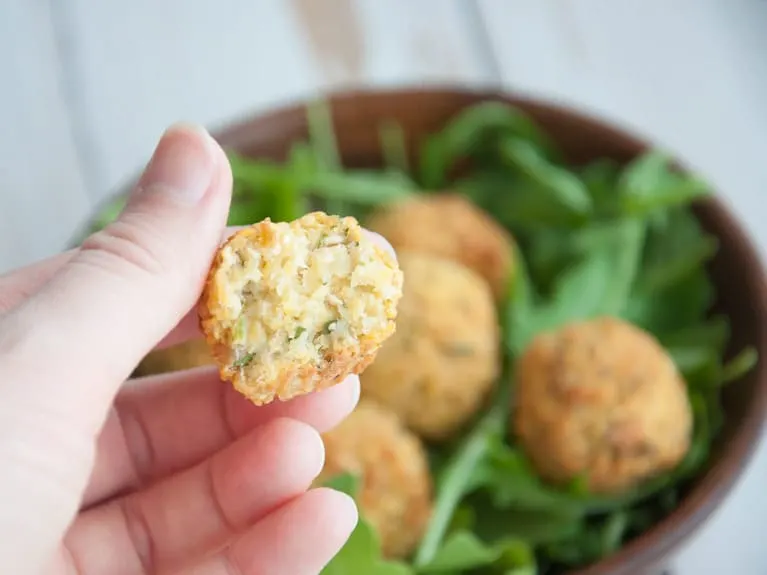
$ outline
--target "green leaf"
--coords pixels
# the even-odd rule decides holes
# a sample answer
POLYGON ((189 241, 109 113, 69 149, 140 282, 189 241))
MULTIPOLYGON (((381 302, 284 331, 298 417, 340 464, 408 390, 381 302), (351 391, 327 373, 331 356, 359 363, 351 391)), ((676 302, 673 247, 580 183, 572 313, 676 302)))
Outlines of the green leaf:
POLYGON ((673 207, 686 205, 696 199, 709 194, 709 188, 706 182, 698 178, 682 174, 671 168, 669 158, 662 152, 654 150, 639 157, 627 166, 619 180, 619 187, 623 212, 632 216, 646 215, 652 212, 673 207))
POLYGON ((126 205, 128 197, 127 195, 118 195, 108 201, 99 208, 89 227, 91 232, 99 231, 115 220, 116 220, 126 205))
POLYGON ((609 515, 601 531, 601 555, 606 556, 612 554, 620 548, 629 525, 629 519, 628 514, 623 510, 613 512, 609 515))
POLYGON ((356 475, 348 473, 343 473, 330 478, 324 482, 324 486, 341 492, 353 497, 357 495, 360 483, 360 478, 356 475))
POLYGON ((417 574, 438 573, 463 573, 468 570, 493 567, 493 572, 520 575, 528 574, 533 575, 537 572, 534 552, 526 541, 510 537, 504 537, 491 544, 486 543, 470 532, 462 531, 457 532, 447 539, 432 561, 417 570, 417 574))
POLYGON ((656 292, 673 285, 699 270, 717 251, 718 239, 704 232, 696 217, 688 209, 676 209, 668 211, 664 223, 654 226, 649 234, 643 263, 642 278, 639 289, 649 292, 656 292))
POLYGON ((356 526, 346 543, 339 552, 325 567, 321 572, 322 575, 357 575, 361 574, 382 575, 412 575, 413 571, 407 565, 396 562, 384 561, 380 555, 380 545, 376 534, 371 526, 364 518, 360 517, 356 526))
POLYGON ((284 181, 288 174, 284 166, 275 163, 267 160, 259 160, 244 157, 233 151, 229 150, 227 155, 231 168, 234 181, 244 186, 242 189, 247 190, 247 194, 258 190, 271 188, 276 183, 284 181))
POLYGON ((328 171, 337 171, 343 169, 338 148, 330 104, 326 99, 319 99, 310 103, 307 107, 306 114, 307 124, 310 136, 310 144, 321 168, 328 171))
MULTIPOLYGON (((510 537, 522 539, 532 545, 559 540, 571 536, 582 528, 582 514, 580 509, 574 511, 568 508, 560 508, 555 505, 559 502, 551 501, 552 505, 547 507, 532 505, 528 507, 512 505, 505 501, 493 490, 511 475, 499 476, 494 478, 498 484, 488 481, 478 490, 466 497, 463 505, 471 509, 475 517, 471 530, 484 541, 499 541, 510 537)), ((488 480, 492 477, 486 476, 488 480)))
POLYGON ((542 191, 535 181, 517 174, 493 169, 493 171, 477 173, 460 180, 452 185, 453 189, 463 194, 493 215, 503 225, 514 231, 528 231, 548 227, 574 228, 582 223, 583 217, 557 201, 552 201, 546 191, 542 191))
POLYGON ((360 171, 348 171, 344 173, 320 172, 305 176, 302 181, 302 185, 316 195, 326 200, 341 200, 359 204, 376 206, 410 197, 414 191, 413 184, 407 178, 396 172, 368 172, 360 171))
POLYGON ((423 187, 429 189, 442 189, 447 182, 448 171, 457 160, 470 156, 477 152, 483 142, 501 134, 512 135, 530 142, 548 157, 556 156, 556 152, 551 142, 527 116, 513 106, 498 102, 482 102, 464 109, 449 121, 442 130, 427 137, 420 154, 420 179, 423 187))
POLYGON ((592 200, 588 190, 580 179, 568 169, 559 167, 549 162, 531 142, 516 138, 506 138, 499 145, 501 154, 504 160, 517 170, 545 196, 548 201, 559 204, 573 214, 580 216, 585 216, 592 212, 592 200))
POLYGON ((644 234, 644 224, 637 220, 624 220, 621 226, 614 228, 612 240, 597 246, 579 262, 563 272, 556 282, 550 300, 523 315, 514 327, 513 350, 522 350, 536 334, 553 329, 570 322, 590 319, 605 315, 618 316, 627 306, 639 266, 644 234))
POLYGON ((446 540, 442 546, 435 554, 432 560, 418 568, 418 573, 438 573, 446 571, 463 570, 490 565, 501 556, 501 550, 488 546, 471 533, 467 532, 456 532, 446 540))
POLYGON ((502 402, 496 402, 493 407, 476 425, 460 444, 436 480, 436 491, 433 511, 425 533, 416 552, 414 565, 419 568, 431 562, 438 550, 441 542, 450 525, 451 519, 462 498, 473 483, 473 476, 480 467, 494 438, 499 436, 503 427, 505 406, 502 402))
POLYGON ((740 378, 750 371, 756 364, 758 360, 758 355, 756 350, 752 347, 747 347, 726 364, 723 367, 720 373, 719 381, 720 385, 727 384, 740 378))
POLYGON ((409 174, 409 167, 407 147, 405 132, 399 123, 392 121, 384 121, 379 128, 379 134, 381 145, 381 151, 385 166, 393 171, 397 171, 405 175, 409 174))
MULTIPOLYGON (((380 542, 374 530, 364 517, 360 517, 356 526, 349 539, 339 552, 326 566, 321 573, 325 575, 357 575, 363 573, 374 575, 412 575, 413 571, 406 565, 398 562, 386 561, 381 558, 380 542)), ((360 482, 357 476, 350 474, 339 474, 324 482, 325 486, 341 491, 353 497, 357 494, 360 482)))
POLYGON ((631 296, 627 307, 622 314, 623 318, 654 334, 671 333, 689 326, 698 324, 703 321, 713 301, 714 287, 704 268, 698 268, 682 280, 660 291, 636 290, 631 296))
POLYGON ((620 199, 617 189, 617 184, 621 169, 618 163, 610 159, 599 159, 590 163, 581 170, 580 177, 591 197, 596 212, 602 215, 613 216, 618 214, 620 199))

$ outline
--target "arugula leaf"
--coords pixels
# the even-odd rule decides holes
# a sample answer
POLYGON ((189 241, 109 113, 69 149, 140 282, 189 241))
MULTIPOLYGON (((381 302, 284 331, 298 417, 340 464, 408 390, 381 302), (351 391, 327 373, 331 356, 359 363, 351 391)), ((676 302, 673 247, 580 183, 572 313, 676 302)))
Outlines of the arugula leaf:
POLYGON ((451 519, 461 500, 473 483, 473 475, 481 465, 489 450, 493 439, 500 436, 504 427, 507 402, 503 399, 507 396, 502 390, 492 408, 475 426, 457 448, 436 481, 436 492, 434 505, 431 517, 425 533, 415 554, 414 564, 418 569, 430 563, 438 551, 440 544, 450 525, 451 519))
POLYGON ((568 322, 590 319, 604 315, 619 315, 629 304, 629 297, 638 271, 644 236, 644 223, 638 220, 624 220, 621 226, 613 228, 613 239, 597 246, 579 262, 567 269, 555 283, 550 300, 517 318, 512 337, 514 351, 519 353, 536 334, 556 328, 568 322))
POLYGON ((329 562, 321 572, 322 575, 358 575, 362 573, 374 575, 412 575, 412 569, 404 563, 385 561, 380 558, 380 546, 377 536, 371 526, 361 517, 358 521, 357 525, 346 543, 335 557, 329 562))
POLYGON ((637 288, 630 298, 627 306, 621 315, 625 319, 652 333, 659 335, 676 331, 683 328, 700 323, 705 317, 713 301, 714 289, 709 277, 704 269, 698 268, 685 278, 662 290, 649 291, 637 288))
POLYGON ((393 171, 397 171, 406 176, 409 172, 409 167, 407 146, 405 133, 402 127, 399 123, 392 121, 384 121, 379 128, 379 136, 381 144, 381 153, 386 167, 393 171))
POLYGON ((706 234, 698 221, 689 210, 676 209, 668 212, 665 222, 661 225, 656 225, 648 236, 646 250, 643 263, 642 280, 640 288, 649 292, 661 290, 683 280, 695 271, 700 270, 705 263, 714 256, 718 248, 718 240, 713 236, 706 234))
POLYGON ((359 476, 349 473, 342 473, 329 478, 324 482, 324 486, 341 492, 355 498, 358 492, 361 479, 359 476))
POLYGON ((755 349, 751 347, 747 347, 726 364, 722 367, 720 374, 720 385, 724 385, 740 378, 752 369, 756 364, 758 360, 758 355, 755 349))
MULTIPOLYGON (((378 537, 371 525, 361 515, 354 530, 345 544, 339 552, 325 567, 322 571, 322 575, 358 575, 362 573, 374 575, 413 575, 412 569, 403 563, 383 560, 381 556, 380 545, 378 537)), ((353 497, 357 494, 359 486, 359 478, 350 474, 340 474, 325 481, 325 486, 339 490, 353 497)))
POLYGON ((587 189, 578 177, 568 170, 557 166, 549 162, 531 142, 517 138, 506 138, 498 145, 503 160, 520 172, 530 183, 534 184, 538 191, 550 202, 559 204, 575 215, 582 217, 591 213, 592 209, 591 197, 587 189))
POLYGON ((627 166, 619 179, 618 185, 623 213, 634 216, 643 215, 659 210, 687 204, 710 193, 707 183, 701 179, 681 174, 671 169, 670 160, 664 152, 653 150, 637 158, 627 166))
POLYGON ((109 224, 116 220, 124 208, 128 199, 128 195, 121 194, 105 202, 98 210, 96 215, 90 225, 90 231, 93 232, 101 230, 109 224))
POLYGON ((450 536, 436 553, 431 561, 418 568, 418 573, 440 573, 446 571, 465 570, 490 565, 500 557, 501 550, 489 547, 471 533, 464 531, 459 531, 450 536))
POLYGON ((466 108, 461 111, 448 122, 442 130, 428 136, 420 151, 420 180, 423 187, 429 189, 441 189, 447 182, 448 171, 457 160, 475 154, 484 140, 491 139, 499 134, 513 135, 530 142, 544 153, 546 157, 556 157, 556 151, 549 138, 540 131, 533 121, 515 107, 501 102, 483 102, 466 108))
POLYGON ((333 171, 338 171, 342 169, 342 164, 338 147, 333 123, 332 112, 329 102, 324 99, 316 99, 306 107, 306 117, 309 134, 309 142, 320 165, 324 170, 333 171))
POLYGON ((583 529, 570 537, 543 545, 548 557, 556 562, 572 567, 585 565, 596 561, 616 551, 622 544, 630 523, 630 516, 625 510, 618 510, 603 517, 591 519, 583 529))
POLYGON ((307 175, 301 181, 302 187, 310 190, 314 194, 326 200, 338 200, 352 202, 359 204, 376 206, 409 197, 413 194, 414 190, 413 184, 404 176, 396 172, 370 172, 358 170, 343 173, 325 172, 319 172, 307 175))
POLYGON ((417 570, 417 574, 438 573, 463 573, 467 570, 493 566, 503 568, 503 573, 517 575, 528 574, 535 575, 536 571, 535 558, 533 551, 527 543, 518 539, 507 537, 491 545, 487 544, 471 533, 466 531, 461 531, 455 533, 447 539, 431 561, 417 570))
POLYGON ((574 212, 565 205, 551 200, 547 193, 542 191, 535 181, 508 171, 494 170, 474 174, 456 182, 451 188, 468 197, 495 217, 502 224, 514 232, 528 232, 544 228, 564 228, 571 229, 581 224, 583 220, 582 216, 574 212))
POLYGON ((590 195, 596 214, 611 217, 619 214, 620 199, 617 191, 617 184, 621 169, 618 163, 611 159, 598 159, 585 166, 580 173, 580 178, 590 195))

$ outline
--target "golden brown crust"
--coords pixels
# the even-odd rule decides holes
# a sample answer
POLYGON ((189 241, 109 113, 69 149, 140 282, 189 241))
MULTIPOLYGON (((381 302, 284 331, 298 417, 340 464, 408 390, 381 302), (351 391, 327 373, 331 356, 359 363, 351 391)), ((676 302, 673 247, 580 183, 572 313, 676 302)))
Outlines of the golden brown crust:
POLYGON ((349 473, 360 475, 361 485, 356 498, 362 514, 380 536, 384 557, 404 559, 413 551, 423 535, 431 513, 432 484, 425 451, 417 437, 404 428, 392 412, 368 400, 362 400, 352 414, 336 428, 322 435, 326 450, 326 458, 323 470, 315 483, 319 485, 338 474, 349 473))
POLYGON ((373 361, 382 343, 395 332, 397 308, 402 282, 401 273, 393 257, 366 237, 354 218, 340 218, 319 212, 308 214, 289 224, 291 231, 332 229, 343 225, 346 243, 364 246, 366 257, 377 260, 388 272, 384 279, 393 291, 384 297, 376 287, 366 291, 364 297, 377 298, 383 311, 372 329, 361 331, 352 344, 321 351, 315 362, 301 363, 285 360, 272 370, 244 369, 237 362, 231 322, 222 322, 232 301, 231 286, 224 271, 232 265, 233 255, 249 249, 265 250, 275 245, 278 233, 284 233, 285 228, 279 228, 268 219, 236 232, 218 249, 207 277, 199 306, 200 325, 220 372, 221 378, 232 383, 235 388, 258 406, 278 399, 283 400, 338 384, 351 374, 359 374, 373 361))
POLYGON ((506 295, 508 282, 513 271, 513 240, 510 234, 492 218, 463 196, 453 193, 437 193, 428 195, 423 195, 387 206, 377 211, 366 223, 368 228, 384 236, 396 250, 418 251, 454 260, 472 269, 488 281, 497 300, 501 300, 506 295))
POLYGON ((512 428, 539 473, 550 481, 560 483, 584 474, 591 491, 605 493, 620 492, 677 465, 689 449, 693 419, 685 384, 670 357, 651 335, 628 323, 609 317, 567 325, 559 330, 536 337, 518 361, 517 367, 512 428))
POLYGON ((482 406, 500 373, 500 331, 492 295, 487 283, 472 270, 453 261, 427 254, 404 251, 399 254, 400 265, 406 278, 397 321, 397 332, 385 343, 374 362, 362 375, 362 394, 390 408, 416 433, 430 440, 445 440, 456 434, 482 406))

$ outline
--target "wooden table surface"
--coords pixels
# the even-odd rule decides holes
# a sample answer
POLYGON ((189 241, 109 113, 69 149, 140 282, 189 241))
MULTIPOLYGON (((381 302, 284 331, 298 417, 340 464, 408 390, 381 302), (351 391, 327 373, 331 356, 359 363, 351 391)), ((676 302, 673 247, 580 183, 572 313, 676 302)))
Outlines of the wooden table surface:
MULTIPOLYGON (((176 120, 192 120, 214 127, 249 112, 332 88, 363 85, 390 86, 436 84, 502 85, 529 94, 555 98, 607 117, 673 150, 710 177, 767 252, 767 158, 767 0, 163 0, 135 0, 121 3, 92 0, 5 0, 0 15, 0 272, 58 251, 97 204, 145 162, 163 128, 176 120)), ((767 574, 767 549, 760 543, 767 524, 767 449, 762 449, 735 494, 674 562, 675 575, 732 572, 745 575, 767 574)))

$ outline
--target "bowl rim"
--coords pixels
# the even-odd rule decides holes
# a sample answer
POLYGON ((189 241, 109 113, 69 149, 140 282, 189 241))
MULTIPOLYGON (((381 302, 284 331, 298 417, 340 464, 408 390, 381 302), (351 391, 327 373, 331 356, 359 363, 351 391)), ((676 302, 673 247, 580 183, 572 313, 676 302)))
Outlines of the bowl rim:
MULTIPOLYGON (((767 406, 767 335, 757 341, 760 358, 754 376, 757 383, 753 401, 734 432, 731 440, 703 476, 670 514, 612 554, 598 562, 571 572, 578 575, 588 575, 634 573, 665 560, 668 552, 693 535, 724 501, 750 464, 764 432, 767 406)), ((640 153, 651 147, 648 138, 626 124, 571 103, 564 104, 543 96, 526 94, 514 90, 497 87, 444 84, 432 84, 424 87, 414 86, 383 88, 369 87, 331 90, 321 94, 330 104, 334 114, 340 108, 364 101, 393 98, 400 100, 446 98, 506 101, 523 109, 551 116, 555 122, 567 121, 587 125, 603 134, 604 138, 640 153)), ((716 192, 705 200, 707 210, 716 217, 718 228, 729 227, 728 242, 732 250, 740 254, 742 264, 767 301, 767 273, 754 241, 741 221, 716 192)), ((257 126, 265 123, 282 122, 303 115, 306 104, 314 98, 305 94, 271 106, 244 113, 213 128, 210 133, 224 146, 236 148, 257 126)), ((762 302, 755 302, 763 325, 767 326, 767 306, 762 302)), ((671 155, 678 166, 685 170, 684 158, 672 150, 671 155)))

